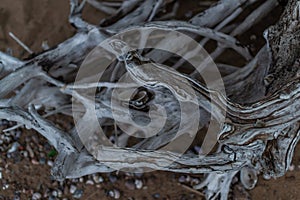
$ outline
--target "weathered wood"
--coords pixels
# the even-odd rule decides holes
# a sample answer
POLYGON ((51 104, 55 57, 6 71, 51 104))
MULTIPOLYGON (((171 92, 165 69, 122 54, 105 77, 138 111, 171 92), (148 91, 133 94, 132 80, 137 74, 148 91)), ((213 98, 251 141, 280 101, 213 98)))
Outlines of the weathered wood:
MULTIPOLYGON (((188 22, 178 21, 169 21, 151 22, 157 14, 168 2, 160 0, 146 1, 132 0, 119 4, 113 4, 88 0, 93 5, 106 12, 113 11, 116 15, 104 21, 100 26, 92 25, 82 19, 81 14, 85 1, 81 4, 76 0, 71 0, 70 22, 78 31, 75 35, 56 47, 36 55, 26 61, 22 61, 0 52, 0 117, 23 124, 37 131, 49 141, 60 153, 52 170, 53 177, 60 180, 77 177, 97 172, 109 172, 126 168, 151 168, 155 170, 189 173, 208 173, 205 181, 194 188, 199 189, 207 187, 206 196, 209 200, 219 196, 223 199, 227 198, 232 178, 239 172, 245 188, 253 188, 257 180, 248 180, 250 172, 254 178, 259 171, 266 177, 275 177, 282 176, 290 165, 295 146, 300 138, 300 85, 299 80, 300 56, 300 0, 289 0, 282 16, 276 25, 272 26, 265 33, 266 45, 253 59, 246 47, 244 47, 233 37, 244 32, 258 21, 277 4, 274 0, 269 0, 264 3, 239 25, 229 35, 221 32, 223 27, 236 18, 247 6, 257 1, 232 0, 223 0, 203 13, 198 14, 188 22), (190 76, 166 68, 140 55, 138 51, 129 53, 126 59, 115 63, 109 69, 113 76, 104 78, 113 82, 98 82, 80 85, 74 83, 80 65, 91 50, 104 40, 121 31, 141 27, 151 27, 190 33, 193 38, 196 33, 204 37, 203 44, 210 39, 223 45, 216 50, 215 56, 226 48, 233 48, 250 61, 241 69, 226 65, 219 65, 225 72, 224 80, 228 96, 219 91, 211 90, 190 76), (72 110, 77 114, 87 116, 94 108, 101 125, 114 127, 111 104, 112 88, 130 88, 134 86, 114 82, 126 71, 146 86, 147 92, 136 100, 132 100, 129 106, 138 117, 137 122, 146 123, 148 115, 146 108, 157 104, 162 105, 170 114, 165 126, 157 136, 143 139, 130 148, 126 146, 129 137, 115 135, 122 146, 118 148, 101 143, 94 142, 97 156, 91 154, 90 149, 84 146, 75 128, 68 133, 59 129, 44 117, 53 113, 71 114, 72 110), (172 140, 180 123, 180 106, 178 101, 194 104, 198 103, 201 117, 200 127, 205 127, 210 121, 209 111, 213 108, 212 117, 216 119, 224 112, 225 123, 220 124, 221 130, 217 134, 217 150, 208 155, 186 154, 182 155, 169 149, 156 150, 162 147, 172 140), (77 91, 102 88, 97 90, 95 102, 77 91), (151 101, 145 100, 143 109, 135 105, 148 96, 151 101), (144 62, 150 63, 151 69, 138 66, 144 62), (40 116, 35 109, 46 112, 46 116, 40 116), (188 89, 187 84, 193 85, 194 93, 188 89), (161 82, 162 74, 167 77, 161 82), (251 21, 253 15, 255 20, 251 21)), ((131 120, 127 113, 128 107, 120 105, 114 107, 118 112, 118 121, 142 132, 136 124, 130 124, 131 120)), ((170 59, 171 55, 150 51, 146 55, 162 62, 170 59)), ((89 121, 78 121, 81 127, 89 128, 89 121)), ((191 118, 199 117, 197 113, 190 113, 191 118)))

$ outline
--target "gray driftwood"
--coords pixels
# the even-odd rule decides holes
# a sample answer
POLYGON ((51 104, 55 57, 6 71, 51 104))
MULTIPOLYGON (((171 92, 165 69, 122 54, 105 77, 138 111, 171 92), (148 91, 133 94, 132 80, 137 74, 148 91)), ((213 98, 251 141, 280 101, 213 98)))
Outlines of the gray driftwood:
MULTIPOLYGON (((262 1, 254 0, 221 0, 216 4, 187 21, 156 21, 160 19, 173 17, 171 13, 156 17, 169 4, 173 4, 176 11, 176 2, 165 0, 129 0, 122 3, 113 3, 91 0, 80 3, 76 0, 70 0, 70 23, 78 30, 75 35, 57 46, 51 49, 33 56, 31 59, 22 61, 0 52, 0 118, 17 122, 35 130, 47 139, 57 150, 59 154, 52 170, 53 177, 59 180, 78 177, 97 172, 110 172, 116 169, 149 167, 153 169, 194 174, 205 173, 207 178, 194 189, 204 188, 207 199, 227 199, 232 178, 239 173, 241 181, 247 189, 253 189, 257 180, 257 174, 261 174, 266 178, 283 176, 291 163, 295 147, 300 137, 300 85, 299 80, 300 56, 300 0, 289 0, 278 23, 267 29, 264 33, 266 44, 255 56, 251 55, 246 47, 240 45, 235 36, 242 34, 257 23, 268 13, 278 5, 277 0, 266 0, 246 18, 234 26, 228 24, 239 16, 249 5, 262 1), (154 100, 150 102, 163 104, 168 112, 173 113, 162 133, 158 137, 146 138, 131 148, 127 147, 128 137, 120 132, 117 138, 120 148, 102 146, 98 160, 82 145, 75 128, 64 132, 49 121, 48 116, 59 113, 69 116, 72 108, 72 98, 83 104, 85 109, 77 110, 83 114, 91 107, 89 100, 77 93, 76 88, 100 87, 105 88, 96 95, 96 111, 102 125, 106 127, 114 127, 109 99, 111 88, 124 87, 115 83, 113 79, 118 77, 118 66, 110 68, 115 77, 109 77, 113 82, 100 82, 95 85, 76 86, 71 83, 75 80, 76 73, 85 56, 102 41, 115 34, 132 27, 157 27, 190 33, 192 37, 199 35, 205 38, 200 43, 205 45, 209 39, 216 41, 219 45, 212 54, 213 59, 219 57, 225 49, 230 48, 237 52, 249 62, 242 68, 219 63, 218 67, 224 76, 227 97, 218 91, 210 91, 194 78, 196 74, 187 75, 165 71, 168 76, 191 83, 201 104, 199 109, 202 113, 201 126, 205 127, 210 117, 204 114, 213 106, 219 109, 227 108, 226 121, 218 135, 218 146, 215 152, 203 157, 192 153, 182 155, 169 151, 154 151, 167 143, 175 134, 179 113, 177 99, 168 91, 172 90, 172 84, 158 85, 149 88, 154 94, 154 100), (90 24, 81 18, 81 12, 86 2, 104 12, 113 14, 110 18, 103 20, 100 26, 90 24), (171 159, 176 160, 170 165, 164 165, 171 159), (210 102, 209 93, 214 94, 210 102)), ((170 55, 150 51, 147 55, 161 62, 170 59, 170 55)), ((140 77, 140 81, 147 84, 149 80, 145 77, 140 77)), ((146 114, 138 110, 141 122, 146 114)), ((174 63, 174 69, 181 67, 174 63)), ((120 106, 119 113, 125 112, 120 106)), ((123 122, 127 122, 127 118, 122 118, 123 122)), ((152 73, 156 73, 154 67, 152 73)))

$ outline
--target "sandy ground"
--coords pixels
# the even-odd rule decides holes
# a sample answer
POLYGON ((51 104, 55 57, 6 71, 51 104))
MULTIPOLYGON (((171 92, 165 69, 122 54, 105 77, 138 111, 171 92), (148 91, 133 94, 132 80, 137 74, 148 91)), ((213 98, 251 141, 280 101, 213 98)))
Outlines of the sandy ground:
MULTIPOLYGON (((67 20, 69 7, 68 0, 1 0, 0 5, 0 47, 1 51, 12 50, 14 56, 21 58, 25 58, 28 54, 8 36, 8 32, 12 32, 23 41, 35 52, 42 52, 41 44, 46 40, 50 47, 53 47, 74 34, 74 29, 69 25, 67 20)), ((126 176, 121 174, 116 182, 112 183, 106 175, 103 175, 105 181, 101 184, 89 185, 82 183, 76 183, 77 187, 82 188, 84 192, 81 199, 111 199, 107 196, 107 192, 115 188, 121 192, 121 199, 153 199, 157 197, 157 199, 202 199, 201 194, 190 190, 178 183, 178 178, 182 175, 163 172, 146 173, 142 178, 144 184, 144 188, 139 190, 130 190, 125 186, 126 176)), ((7 159, 5 152, 1 152, 0 166, 3 170, 3 179, 10 183, 10 188, 3 190, 3 183, 0 182, 0 199, 12 199, 16 195, 16 191, 21 191, 21 199, 31 198, 33 192, 38 191, 44 191, 44 188, 56 189, 59 183, 55 182, 50 179, 50 167, 47 165, 33 164, 31 159, 27 158, 22 159, 16 163, 11 159, 7 159)), ((275 180, 264 180, 260 177, 256 188, 250 191, 251 199, 300 199, 300 192, 297 190, 300 185, 300 150, 298 146, 296 151, 293 163, 294 169, 290 171, 284 176, 275 180)), ((88 6, 84 11, 84 15, 91 23, 98 23, 104 15, 88 6)), ((39 136, 35 133, 31 131, 26 131, 21 135, 26 146, 24 138, 33 135, 39 136)), ((234 199, 245 199, 247 196, 236 190, 234 199)), ((74 198, 66 191, 65 197, 71 199, 74 198)), ((43 147, 47 142, 41 138, 40 143, 43 147)), ((20 141, 21 146, 23 141, 20 141)))

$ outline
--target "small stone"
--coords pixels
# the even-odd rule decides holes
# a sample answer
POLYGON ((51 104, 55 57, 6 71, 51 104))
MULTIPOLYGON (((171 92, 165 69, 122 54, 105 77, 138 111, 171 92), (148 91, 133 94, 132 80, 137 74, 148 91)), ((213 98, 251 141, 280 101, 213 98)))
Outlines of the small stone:
POLYGON ((119 199, 120 197, 120 192, 118 190, 114 189, 115 190, 111 190, 108 192, 108 196, 109 196, 115 199, 119 199))
POLYGON ((52 162, 54 161, 48 160, 47 163, 48 166, 52 167, 54 163, 52 162))
POLYGON ((186 177, 186 182, 190 182, 191 180, 191 178, 188 174, 186 177))
POLYGON ((103 182, 103 178, 97 174, 93 174, 92 177, 92 178, 95 183, 99 183, 103 182))
POLYGON ((57 195, 60 199, 62 197, 63 193, 61 190, 57 190, 57 195))
POLYGON ((130 190, 134 190, 135 188, 135 182, 134 181, 130 179, 131 180, 126 180, 125 183, 125 187, 129 189, 130 190))
POLYGON ((92 178, 95 183, 98 183, 98 178, 100 177, 96 174, 94 174, 93 173, 92 178))
POLYGON ((9 188, 9 184, 3 184, 3 185, 2 189, 5 190, 9 188))
POLYGON ((201 181, 197 178, 192 178, 191 183, 191 185, 198 185, 200 182, 201 181))
POLYGON ((70 193, 73 194, 74 194, 77 188, 75 185, 71 185, 70 188, 70 193))
POLYGON ((148 188, 148 186, 144 186, 143 189, 143 190, 147 190, 148 188))
POLYGON ((110 174, 109 177, 109 179, 111 183, 115 183, 117 181, 117 177, 114 175, 110 174))
POLYGON ((100 176, 98 180, 99 184, 100 183, 104 182, 104 180, 102 176, 100 176))
POLYGON ((3 139, 6 144, 10 144, 12 140, 9 136, 4 136, 4 138, 3 139))
POLYGON ((79 177, 79 182, 83 183, 84 181, 85 180, 81 177, 80 179, 79 177))
POLYGON ((198 154, 200 154, 202 150, 201 151, 201 147, 197 146, 194 146, 194 151, 198 154))
POLYGON ((31 147, 29 146, 31 145, 26 145, 26 149, 29 153, 29 155, 32 159, 34 157, 34 153, 31 147))
POLYGON ((14 142, 11 147, 8 151, 8 153, 12 153, 16 151, 20 145, 18 142, 14 142))
POLYGON ((9 124, 8 121, 3 119, 4 120, 0 120, 0 126, 7 126, 9 124))
POLYGON ((94 185, 94 182, 91 180, 87 180, 86 183, 88 185, 94 185))
POLYGON ((152 195, 154 197, 152 198, 159 199, 160 198, 160 194, 158 193, 156 193, 152 195))
POLYGON ((250 38, 250 40, 256 40, 257 38, 257 36, 255 35, 251 35, 250 38))
POLYGON ((41 153, 40 152, 39 157, 44 158, 46 158, 46 154, 45 153, 41 153))
POLYGON ((58 195, 58 193, 55 189, 52 193, 52 196, 57 197, 58 195))
POLYGON ((76 178, 70 180, 74 183, 78 183, 79 180, 76 178))
POLYGON ((39 140, 37 136, 36 135, 32 135, 32 137, 31 138, 34 143, 39 144, 39 140))
POLYGON ((120 197, 120 192, 118 190, 114 189, 114 197, 115 199, 119 199, 120 197))
POLYGON ((289 167, 289 171, 294 171, 295 169, 295 165, 290 165, 289 167))
POLYGON ((14 196, 13 200, 20 200, 21 199, 20 195, 21 196, 20 192, 16 191, 14 195, 14 196))
POLYGON ((185 13, 185 17, 190 18, 193 16, 193 12, 191 11, 189 11, 185 13))
POLYGON ((46 163, 46 159, 43 157, 39 159, 39 163, 42 164, 42 165, 46 163))
POLYGON ((137 189, 141 189, 143 186, 143 182, 141 180, 137 179, 135 181, 135 186, 137 189))
POLYGON ((32 197, 32 200, 37 200, 42 198, 42 195, 39 193, 34 193, 32 197))
POLYGON ((109 192, 108 190, 108 196, 110 197, 114 197, 114 193, 111 189, 109 192))
POLYGON ((32 159, 31 162, 32 164, 37 165, 40 163, 34 159, 32 159))
POLYGON ((45 51, 49 50, 50 48, 48 44, 48 41, 43 41, 42 44, 42 49, 45 51))
POLYGON ((53 196, 49 196, 48 200, 57 200, 57 198, 53 196))
POLYGON ((74 198, 79 199, 81 198, 83 194, 83 190, 79 189, 75 191, 73 195, 74 198))
POLYGON ((26 151, 22 151, 20 152, 23 157, 26 158, 28 157, 28 152, 26 151))
POLYGON ((19 130, 15 130, 14 133, 14 140, 18 140, 20 137, 22 132, 19 130))
POLYGON ((182 183, 186 182, 186 177, 184 176, 180 176, 178 180, 181 184, 182 183))

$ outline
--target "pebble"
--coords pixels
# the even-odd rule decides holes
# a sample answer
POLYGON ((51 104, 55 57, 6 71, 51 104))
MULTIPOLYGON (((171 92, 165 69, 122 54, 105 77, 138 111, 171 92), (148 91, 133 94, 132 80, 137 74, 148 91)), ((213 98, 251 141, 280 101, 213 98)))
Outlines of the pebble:
POLYGON ((57 200, 57 198, 53 196, 49 196, 48 200, 57 200))
MULTIPOLYGON (((11 56, 13 56, 13 50, 10 48, 6 48, 6 53, 11 56)), ((9 120, 8 118, 7 120, 9 120)))
POLYGON ((117 181, 117 177, 114 175, 110 174, 109 177, 109 179, 111 183, 115 183, 117 181))
POLYGON ((120 192, 118 190, 114 189, 114 197, 115 199, 119 199, 120 197, 120 192))
POLYGON ((20 200, 21 198, 20 199, 20 194, 15 194, 13 200, 20 200))
POLYGON ((32 135, 32 137, 31 138, 34 143, 39 144, 39 139, 36 135, 32 135))
POLYGON ((42 156, 39 160, 39 163, 43 165, 46 163, 46 159, 43 157, 42 156))
POLYGON ((3 184, 3 185, 2 189, 5 190, 9 188, 9 184, 3 184))
POLYGON ((3 139, 6 144, 10 144, 12 140, 9 136, 4 136, 4 138, 3 139))
POLYGON ((94 185, 94 182, 91 180, 87 180, 86 183, 88 185, 94 185))
POLYGON ((76 182, 80 181, 76 178, 70 180, 74 183, 78 183, 76 182))
POLYGON ((135 189, 135 185, 134 181, 130 179, 131 180, 126 180, 125 183, 125 187, 130 190, 134 190, 135 189))
POLYGON ((186 182, 190 182, 191 180, 191 178, 188 174, 186 177, 186 182))
POLYGON ((120 192, 118 190, 114 189, 115 190, 110 190, 108 193, 109 196, 115 199, 119 199, 120 197, 120 192))
POLYGON ((34 193, 32 197, 32 200, 37 200, 42 198, 42 195, 39 193, 34 193))
POLYGON ((79 199, 81 198, 83 194, 83 190, 79 189, 75 191, 73 195, 74 198, 79 199))
POLYGON ((52 162, 54 161, 48 160, 47 163, 48 166, 52 167, 54 163, 52 162))
POLYGON ((28 151, 30 157, 33 158, 34 157, 34 153, 31 147, 29 147, 31 146, 27 144, 26 147, 27 152, 28 151))
POLYGON ((42 44, 42 49, 46 51, 50 49, 49 44, 48 46, 48 41, 43 41, 42 44))
POLYGON ((257 36, 255 35, 251 35, 250 38, 250 40, 256 40, 257 38, 257 36))
POLYGON ((96 174, 92 174, 94 175, 92 177, 95 183, 102 183, 104 180, 102 177, 96 174))
POLYGON ((0 120, 0 126, 7 126, 9 124, 7 120, 3 119, 4 120, 0 120))
POLYGON ((32 164, 37 165, 40 163, 34 159, 32 159, 31 162, 32 164))
POLYGON ((77 188, 75 185, 71 185, 70 188, 70 193, 73 194, 74 194, 77 188))
POLYGON ((186 182, 186 177, 184 176, 180 176, 178 180, 181 184, 182 183, 186 182))
POLYGON ((197 178, 192 178, 191 183, 191 185, 198 185, 200 182, 201 181, 197 178))
POLYGON ((158 193, 156 193, 152 195, 154 197, 152 198, 159 199, 160 198, 160 194, 158 193))
POLYGON ((193 16, 193 12, 191 11, 189 11, 185 13, 185 17, 190 18, 193 16))
POLYGON ((135 181, 135 186, 137 189, 141 189, 143 186, 143 182, 141 180, 137 179, 135 181))
POLYGON ((63 194, 64 193, 60 190, 57 190, 57 196, 61 198, 63 194))
POLYGON ((55 189, 52 193, 52 196, 57 197, 58 195, 58 193, 55 189))
POLYGON ((289 171, 294 171, 295 169, 295 165, 290 165, 289 167, 289 171))
POLYGON ((104 180, 102 176, 100 176, 98 180, 100 184, 101 183, 105 181, 104 180))
POLYGON ((16 151, 20 145, 18 142, 14 142, 11 147, 8 151, 8 153, 12 153, 16 151))
POLYGON ((27 158, 28 156, 28 152, 26 151, 22 151, 20 152, 23 157, 27 158))
POLYGON ((202 149, 201 151, 201 147, 197 146, 194 146, 194 150, 197 154, 201 153, 202 149))
POLYGON ((14 140, 18 140, 20 137, 22 132, 19 130, 15 130, 14 133, 13 138, 14 136, 14 140))

